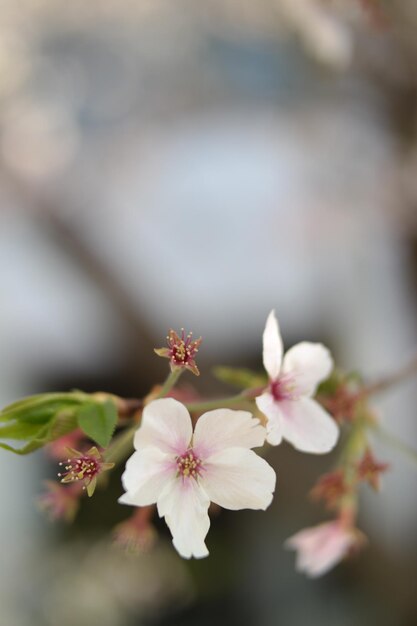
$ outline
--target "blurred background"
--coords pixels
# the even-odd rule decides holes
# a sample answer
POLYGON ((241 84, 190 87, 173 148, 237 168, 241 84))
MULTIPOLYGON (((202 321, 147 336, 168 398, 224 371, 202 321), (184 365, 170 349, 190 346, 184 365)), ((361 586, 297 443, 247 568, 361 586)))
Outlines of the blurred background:
MULTIPOLYGON (((168 328, 184 327, 205 338, 199 357, 200 379, 183 378, 204 394, 227 393, 210 375, 213 364, 261 367, 261 335, 268 311, 276 307, 286 346, 303 339, 324 341, 332 350, 339 365, 376 377, 407 362, 417 349, 417 38, 417 6, 414 0, 243 0, 72 0, 2 0, 0 7, 0 304, 1 406, 30 393, 77 388, 140 397, 166 376, 166 362, 153 356, 153 347, 162 345, 168 328)), ((409 626, 417 624, 417 491, 415 469, 397 453, 376 444, 379 457, 391 463, 381 496, 365 492, 359 524, 371 541, 363 554, 319 580, 310 582, 294 571, 294 556, 281 546, 291 533, 326 518, 322 508, 307 501, 307 492, 333 459, 302 455, 283 444, 270 457, 279 477, 276 498, 268 512, 221 512, 208 535, 209 559, 186 563, 176 555, 163 524, 158 524, 160 539, 152 552, 130 558, 110 545, 109 530, 129 512, 115 503, 121 491, 118 475, 113 478, 114 505, 105 493, 85 502, 74 526, 51 525, 36 511, 35 500, 45 478, 54 478, 58 467, 40 452, 22 459, 0 450, 0 624, 10 626, 134 626, 177 626, 198 625, 283 626, 409 626)), ((376 403, 384 424, 411 444, 417 445, 416 383, 409 380, 376 403)))

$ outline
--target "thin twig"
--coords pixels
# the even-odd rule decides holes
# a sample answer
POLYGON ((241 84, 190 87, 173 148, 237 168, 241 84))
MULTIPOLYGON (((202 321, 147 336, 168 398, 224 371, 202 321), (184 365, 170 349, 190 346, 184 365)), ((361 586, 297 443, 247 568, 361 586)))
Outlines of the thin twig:
POLYGON ((381 379, 362 388, 360 392, 360 396, 367 396, 384 391, 414 375, 417 374, 417 356, 415 356, 413 360, 409 363, 390 375, 382 378, 381 379))
POLYGON ((380 436, 381 439, 394 448, 405 455, 415 465, 417 465, 417 451, 406 443, 399 439, 394 435, 381 426, 379 425, 374 427, 373 432, 380 436))

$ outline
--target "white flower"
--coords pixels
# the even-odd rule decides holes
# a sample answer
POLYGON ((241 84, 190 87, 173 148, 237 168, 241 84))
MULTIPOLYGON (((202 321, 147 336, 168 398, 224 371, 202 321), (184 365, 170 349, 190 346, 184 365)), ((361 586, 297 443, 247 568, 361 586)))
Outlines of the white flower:
POLYGON ((284 438, 300 451, 315 453, 324 453, 330 451, 337 442, 339 430, 334 420, 312 397, 316 390, 318 383, 328 377, 334 365, 330 353, 322 344, 306 342, 301 342, 293 347, 283 356, 283 345, 274 311, 270 312, 263 335, 263 362, 270 379, 267 390, 255 400, 259 409, 267 418, 267 441, 272 445, 278 445, 284 438))
POLYGON ((205 539, 210 525, 208 508, 211 501, 227 509, 266 509, 271 502, 276 480, 275 472, 266 461, 255 454, 250 448, 264 445, 266 431, 249 412, 220 409, 203 414, 198 420, 193 433, 191 418, 185 406, 172 398, 154 400, 144 408, 141 425, 134 438, 135 453, 128 459, 122 481, 126 493, 119 499, 120 503, 137 506, 146 506, 156 502, 160 518, 164 516, 173 537, 173 544, 181 556, 201 558, 208 555, 205 539))
POLYGON ((348 554, 351 550, 359 545, 363 540, 358 531, 346 526, 339 520, 335 520, 302 530, 287 540, 284 546, 297 550, 296 568, 298 571, 306 573, 309 577, 317 577, 324 574, 332 568, 348 554))

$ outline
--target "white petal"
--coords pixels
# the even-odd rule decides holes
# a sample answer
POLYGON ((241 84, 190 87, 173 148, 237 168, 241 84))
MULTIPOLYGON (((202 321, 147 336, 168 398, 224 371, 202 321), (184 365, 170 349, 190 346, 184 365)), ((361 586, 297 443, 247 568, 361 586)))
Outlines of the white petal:
POLYGON ((266 509, 271 503, 276 481, 276 474, 270 465, 253 451, 242 448, 230 448, 215 454, 203 464, 204 470, 200 480, 211 501, 225 508, 233 510, 247 509, 266 509))
POLYGON ((318 384, 329 376, 333 368, 333 361, 329 351, 326 347, 319 343, 302 342, 292 347, 284 356, 283 365, 283 374, 293 374, 296 387, 297 394, 310 396, 314 395, 318 384))
POLYGON ((282 413, 282 427, 283 437, 292 444, 300 451, 314 453, 325 453, 330 451, 335 445, 338 439, 339 431, 337 424, 329 414, 314 400, 310 398, 301 398, 297 400, 286 400, 279 403, 282 413))
POLYGON ((193 439, 193 448, 199 457, 204 459, 218 451, 232 447, 240 447, 249 448, 263 446, 266 435, 266 431, 257 418, 253 418, 250 412, 227 409, 219 409, 205 413, 199 418, 195 427, 193 439))
POLYGON ((282 440, 282 414, 278 402, 276 402, 272 394, 268 392, 266 392, 255 399, 258 409, 267 417, 267 423, 266 427, 267 431, 267 438, 268 443, 275 446, 280 444, 282 440))
POLYGON ((153 401, 146 406, 143 412, 141 425, 135 435, 134 442, 135 448, 139 450, 148 446, 156 447, 165 452, 170 453, 181 454, 185 452, 189 445, 192 435, 192 424, 190 416, 185 406, 173 398, 166 398, 153 401))
POLYGON ((263 364, 271 380, 275 380, 278 376, 280 371, 282 361, 283 349, 283 345, 278 323, 273 309, 268 316, 263 335, 263 364))
POLYGON ((175 477, 167 483, 157 503, 159 516, 164 517, 173 537, 173 545, 183 558, 202 558, 208 555, 208 551, 204 541, 209 529, 210 523, 208 512, 210 501, 207 495, 197 481, 192 478, 175 477))
POLYGON ((126 493, 119 500, 120 503, 138 506, 145 506, 151 504, 156 503, 166 484, 170 477, 176 474, 177 468, 174 457, 165 454, 158 449, 149 447, 140 451, 136 451, 128 460, 126 464, 126 468, 122 476, 122 483, 126 493))

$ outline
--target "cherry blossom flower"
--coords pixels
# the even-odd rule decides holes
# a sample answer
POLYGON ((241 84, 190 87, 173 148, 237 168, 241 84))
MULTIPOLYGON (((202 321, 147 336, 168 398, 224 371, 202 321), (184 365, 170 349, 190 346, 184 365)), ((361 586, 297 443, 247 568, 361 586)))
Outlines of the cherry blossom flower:
POLYGON ((320 343, 301 342, 293 347, 283 356, 283 344, 274 311, 270 312, 263 335, 263 362, 270 379, 269 384, 264 393, 256 398, 256 403, 259 409, 267 418, 267 441, 272 445, 278 445, 284 438, 299 450, 312 453, 325 453, 331 450, 337 442, 339 430, 334 420, 312 397, 319 383, 328 377, 333 367, 333 363, 330 352, 320 343))
POLYGON ((93 495, 97 482, 97 477, 104 471, 112 469, 116 464, 105 462, 97 448, 94 446, 84 453, 67 447, 67 450, 72 457, 63 462, 58 463, 64 470, 57 474, 63 484, 67 483, 82 482, 83 486, 86 490, 89 497, 93 495))
POLYGON ((156 502, 159 516, 164 517, 173 537, 174 546, 183 558, 201 558, 208 555, 205 539, 210 525, 208 510, 210 501, 230 510, 251 509, 266 509, 271 502, 276 480, 275 472, 264 459, 250 449, 264 444, 266 431, 249 412, 221 409, 208 412, 199 417, 193 433, 192 422, 188 411, 184 405, 172 398, 154 400, 144 408, 142 423, 135 435, 134 444, 136 450, 127 462, 122 481, 126 493, 119 499, 119 503, 137 506, 147 506, 156 502))
POLYGON ((187 369, 197 376, 199 376, 199 370, 196 364, 195 359, 202 341, 201 337, 195 341, 193 338, 193 333, 189 332, 186 336, 184 329, 181 329, 181 336, 171 329, 167 337, 167 341, 168 347, 157 348, 153 351, 159 356, 169 359, 171 371, 182 369, 187 369))
POLYGON ((322 575, 331 569, 356 547, 358 547, 364 540, 360 532, 345 524, 340 520, 335 520, 302 530, 290 538, 285 543, 285 547, 297 550, 296 567, 297 571, 303 572, 311 577, 317 577, 322 575))

